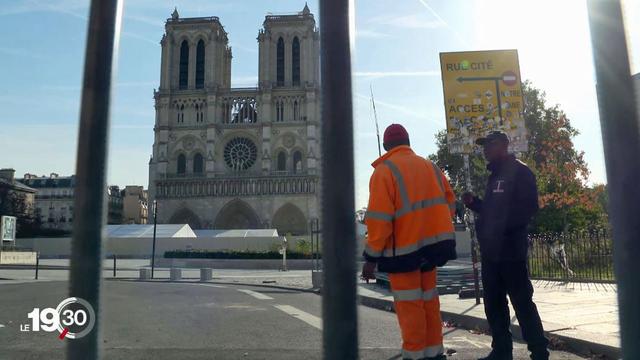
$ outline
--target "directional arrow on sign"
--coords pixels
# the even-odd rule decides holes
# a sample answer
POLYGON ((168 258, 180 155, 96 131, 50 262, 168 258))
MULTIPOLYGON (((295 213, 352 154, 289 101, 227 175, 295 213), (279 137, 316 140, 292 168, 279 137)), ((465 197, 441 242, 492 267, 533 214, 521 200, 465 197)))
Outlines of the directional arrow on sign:
POLYGON ((458 77, 456 80, 461 83, 467 81, 483 81, 492 80, 490 81, 502 80, 502 77, 458 77))
POLYGON ((463 77, 461 76, 456 79, 460 84, 466 81, 495 81, 497 100, 497 106, 499 114, 501 125, 503 120, 502 113, 502 107, 500 89, 500 81, 502 81, 505 85, 509 86, 513 86, 517 81, 517 75, 512 71, 506 71, 499 77, 463 77))

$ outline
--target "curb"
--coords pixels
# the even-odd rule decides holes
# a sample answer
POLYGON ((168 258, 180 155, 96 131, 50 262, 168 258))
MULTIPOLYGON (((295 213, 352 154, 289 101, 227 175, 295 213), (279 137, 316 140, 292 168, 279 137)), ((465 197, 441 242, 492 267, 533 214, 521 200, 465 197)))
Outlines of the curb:
POLYGON ((271 288, 276 289, 300 292, 320 294, 320 291, 317 289, 290 287, 278 285, 264 284, 258 284, 237 282, 215 281, 184 280, 176 281, 172 281, 167 279, 149 280, 140 280, 136 278, 106 278, 103 280, 110 281, 137 282, 159 283, 194 284, 203 284, 226 285, 248 286, 255 287, 271 288))
MULTIPOLYGON (((603 355, 608 359, 621 359, 622 354, 620 348, 592 342, 577 338, 545 331, 545 335, 550 339, 557 339, 560 345, 565 345, 569 351, 578 355, 591 356, 595 354, 603 355)), ((469 330, 474 330, 478 329, 485 332, 489 332, 489 327, 487 319, 445 311, 441 311, 442 319, 454 322, 458 327, 469 330)), ((360 295, 358 295, 359 302, 363 305, 385 311, 395 312, 392 301, 360 295)), ((520 326, 512 324, 511 329, 513 338, 518 340, 523 341, 520 326)))

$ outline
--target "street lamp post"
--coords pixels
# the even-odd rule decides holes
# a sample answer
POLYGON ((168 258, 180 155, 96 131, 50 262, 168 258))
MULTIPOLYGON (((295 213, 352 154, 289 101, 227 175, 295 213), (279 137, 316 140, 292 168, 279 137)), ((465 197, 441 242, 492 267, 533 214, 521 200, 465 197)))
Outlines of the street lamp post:
POLYGON ((156 238, 157 215, 157 202, 155 199, 153 202, 153 217, 154 221, 153 236, 152 248, 151 267, 151 277, 153 280, 154 276, 155 258, 156 238))

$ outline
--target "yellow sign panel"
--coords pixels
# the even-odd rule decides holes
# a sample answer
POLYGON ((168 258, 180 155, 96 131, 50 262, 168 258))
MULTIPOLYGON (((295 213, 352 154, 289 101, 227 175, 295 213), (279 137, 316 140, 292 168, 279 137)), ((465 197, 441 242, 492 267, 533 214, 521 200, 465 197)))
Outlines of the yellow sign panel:
POLYGON ((452 153, 473 153, 476 139, 485 136, 491 131, 499 130, 507 133, 510 139, 510 150, 516 152, 527 151, 527 140, 523 114, 523 106, 521 82, 517 50, 497 50, 488 51, 441 53, 440 57, 447 124, 447 132, 449 148, 452 153))

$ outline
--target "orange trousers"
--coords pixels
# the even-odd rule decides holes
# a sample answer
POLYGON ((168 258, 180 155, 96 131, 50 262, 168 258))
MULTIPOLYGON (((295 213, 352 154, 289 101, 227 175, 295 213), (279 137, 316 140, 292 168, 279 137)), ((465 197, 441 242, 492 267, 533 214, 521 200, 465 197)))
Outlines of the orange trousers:
POLYGON ((389 277, 392 291, 394 298, 395 308, 399 323, 403 340, 402 349, 402 355, 404 359, 419 359, 441 355, 444 351, 439 299, 436 286, 437 278, 435 269, 427 272, 416 271, 403 273, 390 273, 389 277))

